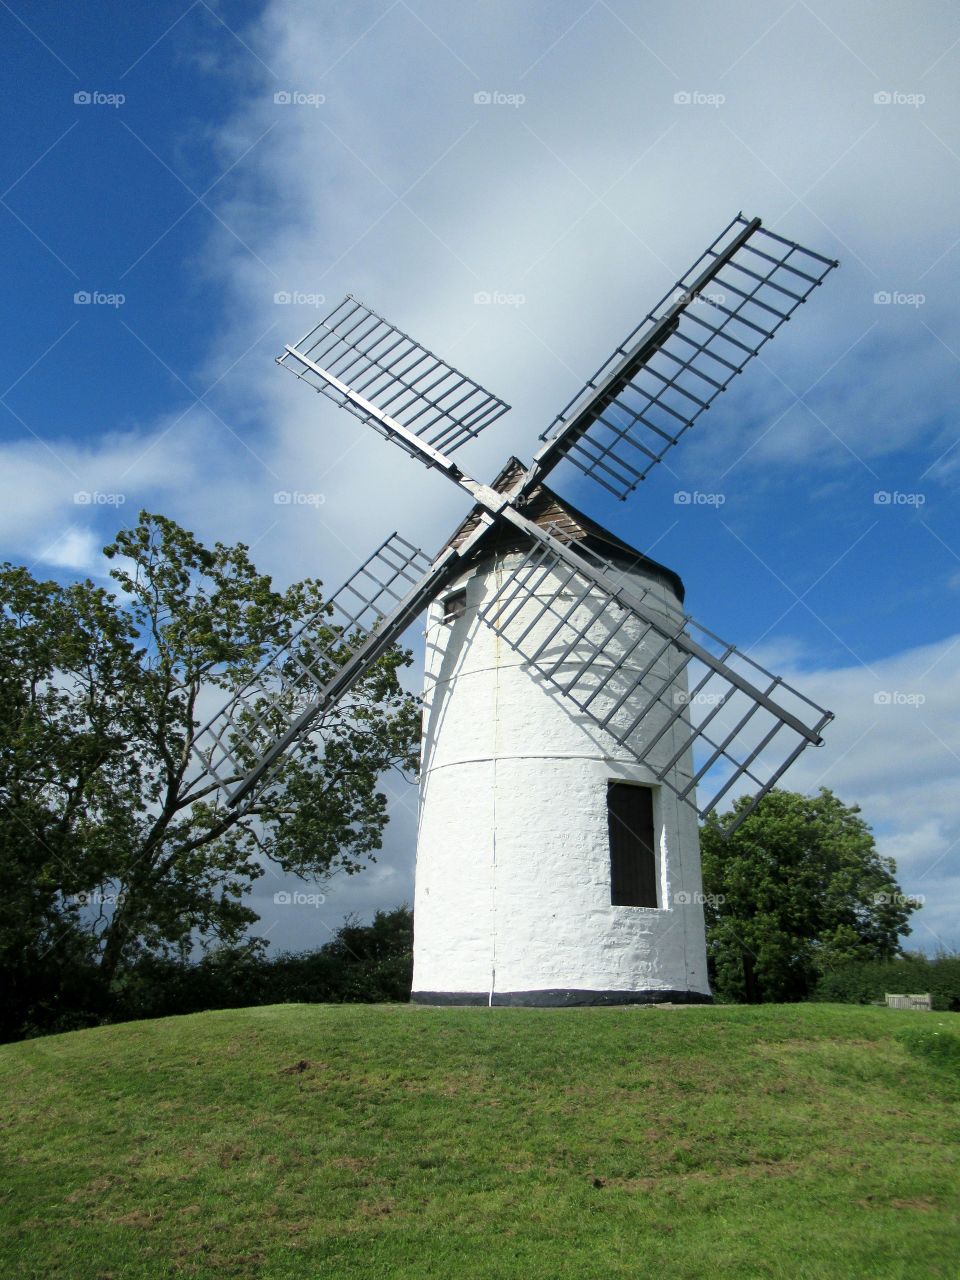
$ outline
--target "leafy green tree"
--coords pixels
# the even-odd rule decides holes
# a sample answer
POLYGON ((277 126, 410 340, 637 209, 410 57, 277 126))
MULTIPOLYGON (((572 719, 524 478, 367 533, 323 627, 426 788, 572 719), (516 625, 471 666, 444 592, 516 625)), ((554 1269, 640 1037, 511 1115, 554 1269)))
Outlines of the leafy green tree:
POLYGON ((413 967, 413 913, 405 904, 388 911, 377 911, 370 925, 362 925, 349 916, 333 937, 323 948, 325 955, 334 960, 343 977, 340 993, 342 999, 350 1001, 409 1000, 413 967))
MULTIPOLYGON (((195 942, 233 946, 257 917, 242 900, 267 863, 308 878, 358 872, 378 849, 388 814, 379 781, 387 769, 415 770, 419 732, 417 701, 402 690, 397 674, 411 656, 390 649, 354 690, 348 703, 283 759, 267 784, 247 806, 232 810, 191 753, 199 723, 304 624, 298 643, 322 642, 335 658, 346 639, 335 630, 318 583, 308 579, 279 592, 254 568, 245 545, 207 547, 170 519, 141 512, 139 523, 106 548, 118 594, 86 581, 67 586, 37 581, 23 567, 0 567, 0 888, 11 892, 0 904, 0 950, 26 983, 39 961, 61 967, 81 956, 94 963, 103 985, 140 954, 184 953, 195 942)), ((278 731, 293 706, 292 695, 269 712, 278 731)), ((235 752, 242 767, 252 754, 238 740, 235 752)))
MULTIPOLYGON (((731 836, 723 837, 733 818, 711 816, 701 831, 708 955, 714 992, 721 997, 748 1002, 798 1000, 807 996, 823 972, 850 960, 888 960, 900 954, 899 935, 909 933, 908 919, 916 906, 904 896, 895 878, 895 861, 878 855, 872 833, 856 806, 845 806, 831 791, 823 787, 815 798, 774 789, 731 836)), ((735 816, 753 801, 745 796, 733 808, 735 816)))
MULTIPOLYGON (((92 1004, 84 963, 89 957, 89 937, 81 922, 84 890, 97 875, 98 847, 110 838, 111 817, 106 814, 95 839, 86 814, 87 799, 116 784, 123 763, 118 726, 110 722, 89 673, 95 667, 102 669, 104 692, 132 656, 124 622, 111 611, 105 593, 88 583, 64 589, 52 582, 36 582, 25 569, 6 566, 0 572, 0 957, 4 969, 2 1028, 7 1034, 26 1018, 27 1027, 60 1020, 71 1004, 92 1004)), ((121 805, 113 806, 112 821, 123 820, 121 805)))

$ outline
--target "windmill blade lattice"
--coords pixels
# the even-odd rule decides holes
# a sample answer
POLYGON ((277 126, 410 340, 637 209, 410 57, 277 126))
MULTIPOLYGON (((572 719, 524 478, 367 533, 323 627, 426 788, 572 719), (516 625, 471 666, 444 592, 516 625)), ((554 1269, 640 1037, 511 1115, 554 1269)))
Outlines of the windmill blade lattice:
POLYGON ((738 816, 737 826, 809 743, 820 743, 820 731, 833 716, 686 615, 667 610, 654 592, 631 585, 627 596, 620 590, 616 565, 577 546, 573 560, 557 539, 534 543, 478 614, 539 674, 609 734, 704 818, 741 779, 756 789, 752 807, 738 816))
POLYGON ((397 436, 385 432, 379 420, 361 401, 366 402, 434 448, 450 454, 477 435, 509 410, 509 406, 349 294, 321 322, 277 359, 316 389, 418 457, 423 456, 397 436))
POLYGON ((619 498, 627 497, 838 263, 780 236, 738 215, 564 408, 541 438, 549 442, 538 456, 541 475, 564 457, 619 498))
POLYGON ((235 787, 231 801, 237 798, 237 785, 282 737, 292 742, 305 733, 325 709, 322 694, 332 678, 358 652, 368 637, 432 566, 424 553, 395 533, 377 548, 343 586, 327 601, 324 610, 298 627, 285 646, 270 657, 250 680, 196 735, 192 748, 207 774, 225 788, 235 787))

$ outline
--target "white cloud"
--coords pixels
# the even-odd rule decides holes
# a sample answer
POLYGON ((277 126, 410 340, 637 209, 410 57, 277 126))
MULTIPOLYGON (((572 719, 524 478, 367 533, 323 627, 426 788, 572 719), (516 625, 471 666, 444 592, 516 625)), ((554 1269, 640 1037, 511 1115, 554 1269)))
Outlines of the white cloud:
POLYGON ((137 506, 148 499, 167 498, 196 478, 197 464, 191 460, 187 441, 167 432, 167 423, 148 431, 106 434, 94 443, 79 444, 70 439, 29 440, 0 447, 0 541, 9 553, 36 556, 50 564, 88 569, 92 563, 90 554, 75 566, 63 556, 60 536, 50 539, 50 528, 73 531, 69 547, 94 541, 101 545, 125 520, 136 519, 137 506))
POLYGON ((66 529, 51 542, 37 551, 37 558, 47 564, 85 574, 93 571, 98 562, 100 549, 99 542, 90 531, 73 527, 66 529))
POLYGON ((960 947, 955 904, 960 896, 960 810, 957 800, 960 771, 960 634, 861 666, 784 675, 834 712, 836 719, 825 729, 823 747, 805 751, 783 781, 790 790, 811 791, 827 785, 846 803, 858 803, 877 836, 879 849, 896 860, 902 890, 926 898, 909 945, 960 947))

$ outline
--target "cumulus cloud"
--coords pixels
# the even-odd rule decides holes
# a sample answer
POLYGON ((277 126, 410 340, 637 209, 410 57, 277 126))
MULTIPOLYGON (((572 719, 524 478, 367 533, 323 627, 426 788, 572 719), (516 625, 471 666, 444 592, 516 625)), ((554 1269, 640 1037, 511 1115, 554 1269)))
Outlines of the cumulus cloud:
POLYGON ((38 550, 37 559, 52 566, 72 570, 78 573, 89 573, 96 567, 100 548, 97 538, 88 530, 72 527, 66 529, 52 541, 38 550))
POLYGON ((956 949, 960 944, 955 905, 960 891, 960 812, 957 805, 957 779, 960 768, 960 638, 959 634, 869 664, 788 675, 789 679, 834 712, 836 719, 824 730, 824 746, 804 752, 783 783, 792 789, 808 792, 827 785, 847 803, 858 803, 876 832, 880 851, 895 859, 904 892, 922 897, 926 904, 917 916, 912 944, 956 949))

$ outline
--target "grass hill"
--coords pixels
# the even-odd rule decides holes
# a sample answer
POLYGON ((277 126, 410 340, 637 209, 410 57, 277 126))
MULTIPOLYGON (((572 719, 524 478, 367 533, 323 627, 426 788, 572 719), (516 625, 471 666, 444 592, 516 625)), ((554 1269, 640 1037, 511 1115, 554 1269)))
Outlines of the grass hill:
POLYGON ((105 1027, 0 1047, 2 1195, 0 1274, 6 1277, 124 1280, 167 1277, 361 1278, 554 1280, 563 1277, 955 1278, 960 1270, 960 1020, 953 1016, 826 1005, 545 1010, 283 1005, 105 1027))

